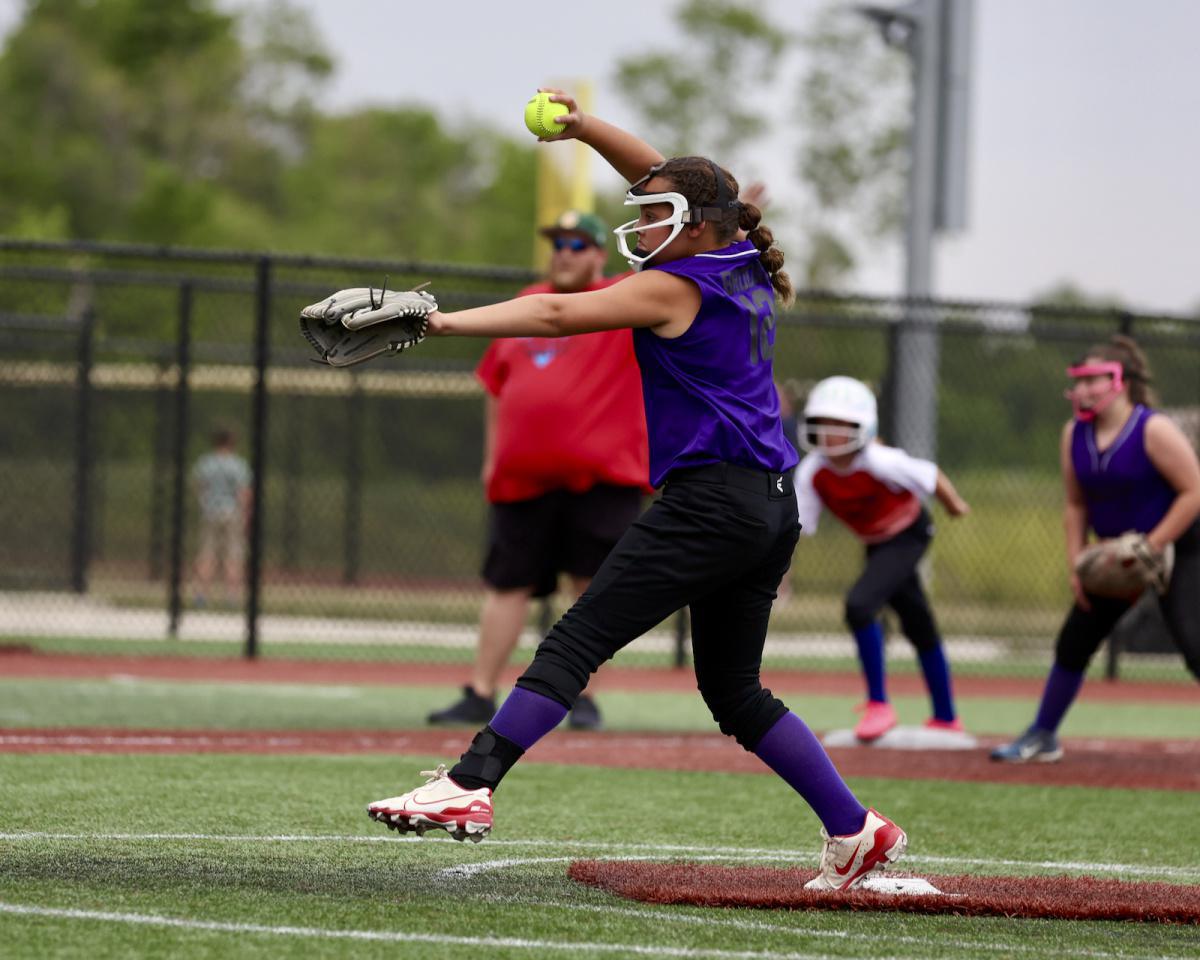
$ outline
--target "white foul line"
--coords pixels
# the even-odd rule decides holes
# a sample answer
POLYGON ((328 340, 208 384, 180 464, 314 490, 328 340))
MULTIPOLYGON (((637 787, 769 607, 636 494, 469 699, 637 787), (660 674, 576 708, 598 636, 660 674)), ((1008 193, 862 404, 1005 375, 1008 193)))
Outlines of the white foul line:
POLYGON ((344 939, 360 941, 405 942, 463 946, 555 951, 577 953, 581 950, 651 956, 711 958, 721 960, 825 960, 825 955, 755 951, 734 951, 706 948, 683 948, 664 945, 625 944, 539 940, 521 938, 456 936, 399 931, 346 930, 307 927, 266 925, 190 919, 147 914, 125 913, 9 904, 0 902, 0 914, 18 915, 152 926, 240 934, 255 934, 326 939, 344 939))

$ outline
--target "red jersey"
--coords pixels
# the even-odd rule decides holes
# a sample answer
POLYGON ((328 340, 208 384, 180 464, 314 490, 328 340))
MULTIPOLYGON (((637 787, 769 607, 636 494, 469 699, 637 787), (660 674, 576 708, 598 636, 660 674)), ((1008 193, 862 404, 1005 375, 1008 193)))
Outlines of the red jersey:
MULTIPOLYGON (((633 348, 632 330, 624 329, 555 338, 509 338, 492 341, 475 371, 484 388, 497 400, 493 447, 494 468, 485 494, 492 503, 527 500, 555 490, 585 491, 600 483, 638 487, 648 492, 648 444, 640 375, 633 348)), ((523 289, 519 296, 555 292, 545 281, 523 289)), ((588 286, 588 290, 602 289, 624 277, 613 277, 588 286)))
POLYGON ((815 533, 822 507, 826 507, 867 544, 883 543, 910 526, 920 514, 922 497, 931 496, 936 488, 938 469, 932 462, 913 457, 902 450, 872 442, 858 452, 847 468, 839 471, 820 451, 808 454, 797 469, 795 479, 800 523, 805 534, 815 533))

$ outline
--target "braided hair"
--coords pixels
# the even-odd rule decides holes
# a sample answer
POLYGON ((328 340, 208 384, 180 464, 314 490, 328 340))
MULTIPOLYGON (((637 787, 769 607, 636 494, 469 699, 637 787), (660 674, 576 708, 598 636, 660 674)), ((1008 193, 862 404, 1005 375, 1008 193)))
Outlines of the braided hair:
POLYGON ((1123 380, 1127 383, 1129 398, 1135 404, 1154 406, 1159 402, 1155 392, 1151 387, 1152 379, 1149 363, 1144 353, 1133 338, 1125 335, 1114 335, 1106 342, 1094 345, 1087 350, 1083 359, 1092 358, 1121 364, 1123 380))
MULTIPOLYGON (((784 253, 775 243, 772 231, 761 223, 762 213, 758 207, 750 203, 736 202, 724 211, 720 219, 710 221, 714 227, 717 241, 723 244, 731 242, 743 230, 759 252, 759 261, 768 275, 781 304, 786 307, 794 301, 794 289, 788 273, 783 270, 784 253)), ((710 206, 716 202, 719 192, 713 170, 720 170, 729 197, 736 197, 740 188, 736 180, 727 170, 702 157, 688 156, 670 159, 656 168, 655 173, 669 180, 675 191, 682 194, 694 208, 710 206)))

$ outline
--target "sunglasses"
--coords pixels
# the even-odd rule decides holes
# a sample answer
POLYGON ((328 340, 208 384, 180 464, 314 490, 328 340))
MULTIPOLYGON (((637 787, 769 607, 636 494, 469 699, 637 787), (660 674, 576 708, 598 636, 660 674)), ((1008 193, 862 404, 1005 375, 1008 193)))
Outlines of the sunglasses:
POLYGON ((593 245, 581 238, 575 237, 569 237, 557 236, 552 239, 553 248, 556 252, 560 252, 565 249, 569 249, 573 252, 580 252, 593 245))

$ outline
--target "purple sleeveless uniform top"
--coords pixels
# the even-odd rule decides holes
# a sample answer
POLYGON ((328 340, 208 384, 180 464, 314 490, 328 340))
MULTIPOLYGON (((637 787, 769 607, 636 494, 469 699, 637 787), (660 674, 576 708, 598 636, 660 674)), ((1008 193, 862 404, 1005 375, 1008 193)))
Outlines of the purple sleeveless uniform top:
POLYGON ((690 328, 678 338, 665 339, 644 328, 634 329, 634 345, 641 372, 648 430, 651 484, 657 488, 672 470, 722 462, 783 474, 798 463, 798 454, 785 437, 773 377, 772 355, 775 341, 774 292, 755 247, 747 240, 716 250, 649 268, 688 278, 698 286, 703 300, 690 328))
POLYGON ((1103 538, 1115 537, 1129 530, 1147 533, 1162 519, 1178 495, 1157 470, 1145 452, 1144 438, 1145 424, 1154 411, 1139 404, 1134 409, 1119 435, 1107 449, 1100 451, 1097 447, 1093 422, 1074 422, 1071 443, 1072 464, 1086 501, 1089 522, 1096 535, 1103 538))

